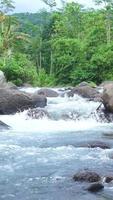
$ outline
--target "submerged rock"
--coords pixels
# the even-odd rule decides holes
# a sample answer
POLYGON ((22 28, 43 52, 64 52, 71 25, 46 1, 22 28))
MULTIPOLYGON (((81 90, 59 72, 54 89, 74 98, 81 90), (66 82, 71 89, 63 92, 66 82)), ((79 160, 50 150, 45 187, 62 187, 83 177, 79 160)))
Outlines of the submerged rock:
POLYGON ((90 117, 91 117, 95 119, 96 119, 97 122, 100 122, 109 123, 113 121, 113 113, 111 113, 107 111, 106 110, 104 107, 104 106, 101 102, 100 106, 95 110, 97 111, 92 112, 90 117))
POLYGON ((73 146, 78 147, 91 148, 97 148, 106 149, 110 149, 110 145, 104 142, 100 141, 86 141, 82 142, 80 144, 80 142, 76 145, 73 146))
POLYGON ((74 175, 73 178, 74 181, 81 181, 84 182, 82 181, 89 182, 97 182, 101 180, 101 177, 95 172, 87 171, 84 171, 80 172, 74 175))
POLYGON ((105 182, 108 183, 112 182, 113 180, 113 176, 106 176, 105 178, 105 182))
POLYGON ((3 122, 1 120, 0 123, 0 130, 5 129, 9 129, 11 127, 9 126, 3 122))
POLYGON ((104 185, 102 183, 98 182, 96 183, 94 183, 90 185, 87 189, 88 191, 93 192, 98 192, 104 188, 104 185))
POLYGON ((44 109, 40 108, 36 108, 32 109, 28 109, 30 110, 27 112, 28 117, 34 119, 41 119, 45 117, 49 117, 48 118, 50 117, 48 112, 44 109))
POLYGON ((67 113, 61 115, 61 119, 66 120, 73 120, 77 121, 80 120, 81 115, 77 112, 73 112, 75 111, 67 113))
POLYGON ((99 141, 93 141, 90 143, 88 143, 88 147, 91 148, 97 148, 98 147, 102 149, 110 149, 110 146, 107 144, 103 142, 99 141))
POLYGON ((45 95, 47 97, 58 97, 59 95, 57 92, 51 89, 47 88, 43 88, 39 90, 38 89, 38 94, 41 95, 45 95))
POLYGON ((0 89, 0 114, 12 114, 18 112, 18 111, 22 111, 26 109, 37 107, 42 107, 46 106, 47 101, 46 97, 34 94, 29 94, 18 90, 8 89, 0 89))

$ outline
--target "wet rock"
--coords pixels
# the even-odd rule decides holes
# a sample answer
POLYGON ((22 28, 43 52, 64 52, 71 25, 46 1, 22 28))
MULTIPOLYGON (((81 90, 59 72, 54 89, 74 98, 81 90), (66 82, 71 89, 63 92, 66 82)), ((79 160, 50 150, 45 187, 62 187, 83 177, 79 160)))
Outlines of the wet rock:
POLYGON ((3 122, 1 120, 0 122, 0 130, 5 129, 10 129, 10 126, 9 126, 3 122))
POLYGON ((70 97, 73 97, 75 93, 76 94, 77 94, 85 98, 89 98, 89 99, 93 100, 97 98, 100 98, 100 94, 95 88, 91 87, 88 85, 80 86, 82 85, 79 86, 78 84, 78 86, 74 88, 69 92, 66 94, 70 97))
POLYGON ((58 97, 59 95, 57 92, 51 89, 45 88, 41 88, 43 89, 38 90, 38 94, 41 95, 45 95, 47 97, 58 97))
POLYGON ((106 110, 106 112, 110 112, 113 113, 113 84, 108 84, 104 90, 102 97, 103 103, 106 110))
POLYGON ((110 146, 107 144, 103 142, 99 141, 94 141, 88 144, 89 149, 90 148, 97 148, 106 149, 110 149, 110 146))
POLYGON ((84 171, 80 172, 74 175, 73 178, 74 181, 78 181, 93 182, 97 182, 101 180, 101 177, 95 172, 87 171, 84 171))
POLYGON ((113 176, 108 176, 106 177, 105 178, 105 182, 108 183, 112 182, 113 180, 113 176))
POLYGON ((68 113, 62 114, 61 118, 64 120, 75 120, 76 121, 80 119, 80 114, 76 112, 70 112, 67 114, 68 113))
POLYGON ((96 88, 97 87, 95 83, 93 82, 91 82, 89 83, 84 81, 79 84, 77 85, 82 87, 85 86, 90 86, 94 88, 96 88))
POLYGON ((97 148, 106 149, 110 149, 111 147, 111 145, 107 143, 100 141, 92 141, 88 140, 90 141, 79 142, 75 145, 73 144, 74 147, 78 147, 89 148, 97 148))
POLYGON ((98 183, 94 183, 90 185, 87 189, 88 191, 93 192, 98 192, 103 189, 104 189, 104 185, 102 183, 96 182, 98 183))
POLYGON ((40 95, 36 93, 30 94, 27 93, 27 94, 31 99, 32 104, 31 108, 37 107, 44 108, 47 104, 47 99, 44 95, 40 95))
POLYGON ((111 113, 107 112, 105 108, 104 109, 102 102, 98 108, 97 108, 95 112, 91 113, 91 117, 95 119, 96 119, 97 122, 100 122, 109 123, 113 121, 113 113, 111 113), (101 106, 102 104, 102 108, 101 106))
POLYGON ((27 112, 28 117, 34 119, 41 119, 45 117, 49 117, 48 118, 50 117, 48 112, 44 109, 40 108, 36 108, 32 109, 28 109, 30 110, 27 112))
POLYGON ((113 84, 113 81, 106 81, 102 82, 99 86, 99 87, 103 87, 105 89, 107 87, 109 86, 107 85, 113 84))
POLYGON ((7 82, 4 86, 5 89, 18 89, 18 87, 14 84, 11 82, 7 82))
POLYGON ((89 86, 89 83, 88 83, 84 81, 79 84, 77 85, 81 87, 85 86, 89 86))
POLYGON ((31 94, 26 93, 18 90, 8 89, 0 89, 0 114, 11 114, 15 113, 19 111, 22 111, 26 109, 37 107, 42 107, 46 106, 47 102, 47 99, 43 96, 31 94))

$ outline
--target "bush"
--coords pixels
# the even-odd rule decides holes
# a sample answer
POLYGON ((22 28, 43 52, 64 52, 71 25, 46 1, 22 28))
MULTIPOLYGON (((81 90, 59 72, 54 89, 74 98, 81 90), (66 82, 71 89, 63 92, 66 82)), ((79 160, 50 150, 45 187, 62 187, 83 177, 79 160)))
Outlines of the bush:
POLYGON ((0 67, 1 69, 4 73, 8 81, 12 81, 15 84, 19 86, 21 86, 23 83, 36 84, 37 78, 37 74, 36 69, 33 65, 32 62, 27 59, 26 55, 18 53, 19 54, 15 54, 11 59, 7 59, 5 65, 3 64, 3 60, 1 59, 0 63, 0 67))
POLYGON ((50 75, 47 74, 43 68, 39 70, 37 81, 38 86, 54 86, 55 84, 55 80, 54 76, 50 75))

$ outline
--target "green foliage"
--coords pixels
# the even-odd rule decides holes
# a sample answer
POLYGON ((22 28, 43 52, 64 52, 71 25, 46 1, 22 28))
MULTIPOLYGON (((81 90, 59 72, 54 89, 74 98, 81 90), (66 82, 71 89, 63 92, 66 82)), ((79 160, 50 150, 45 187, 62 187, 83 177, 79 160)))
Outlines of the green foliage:
POLYGON ((40 70, 39 69, 37 80, 37 85, 40 86, 54 86, 55 84, 55 80, 54 76, 51 76, 47 74, 43 68, 40 70))
MULTIPOLYGON (((7 16, 5 9, 0 15, 0 67, 5 73, 9 81, 12 81, 18 85, 21 85, 26 82, 40 86, 68 85, 75 85, 83 81, 87 81, 92 85, 98 84, 107 79, 113 80, 113 8, 113 0, 94 0, 95 3, 104 5, 104 7, 98 10, 90 9, 86 9, 81 5, 77 3, 65 3, 67 2, 62 0, 63 8, 52 12, 52 10, 55 0, 51 0, 49 1, 43 1, 51 8, 50 12, 42 10, 37 13, 23 13, 15 14, 12 16, 7 16), (17 16, 17 22, 13 17, 17 16)), ((4 4, 4 8, 11 10, 12 0, 3 0, 4 4), (11 3, 11 6, 7 3, 11 3)))
POLYGON ((27 58, 26 55, 20 54, 15 54, 11 59, 7 59, 5 66, 3 64, 3 62, 2 62, 0 67, 1 69, 5 74, 8 81, 11 81, 17 85, 19 85, 19 86, 23 84, 24 83, 36 84, 35 83, 37 79, 37 76, 35 67, 32 64, 27 58))
POLYGON ((71 81, 70 76, 70 74, 73 70, 75 68, 78 66, 80 57, 81 57, 82 51, 82 45, 80 41, 76 39, 72 39, 60 38, 58 39, 54 39, 52 43, 54 51, 54 73, 57 79, 57 83, 61 83, 66 84, 70 82, 71 81))

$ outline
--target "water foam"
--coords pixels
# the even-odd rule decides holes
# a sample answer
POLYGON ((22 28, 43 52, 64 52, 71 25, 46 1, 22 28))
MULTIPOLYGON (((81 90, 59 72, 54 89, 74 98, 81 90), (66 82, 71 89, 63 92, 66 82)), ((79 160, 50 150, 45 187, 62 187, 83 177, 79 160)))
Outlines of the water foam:
MULTIPOLYGON (((101 123, 97 123, 96 119, 90 115, 98 108, 98 107, 100 103, 99 102, 95 102, 89 101, 77 95, 76 94, 73 98, 63 97, 52 98, 48 98, 48 104, 46 108, 51 117, 50 119, 46 118, 46 117, 42 119, 28 119, 27 115, 27 111, 21 112, 14 115, 8 115, 0 116, 0 120, 12 127, 12 129, 18 132, 23 132, 25 133, 30 132, 43 133, 47 132, 49 133, 53 133, 60 132, 58 133, 67 132, 73 132, 91 129, 99 127, 101 127, 104 125, 101 123), (66 117, 64 116, 69 116, 69 118, 65 119, 62 117, 66 117)), ((35 89, 27 88, 29 89, 33 92, 34 90, 35 89)))

